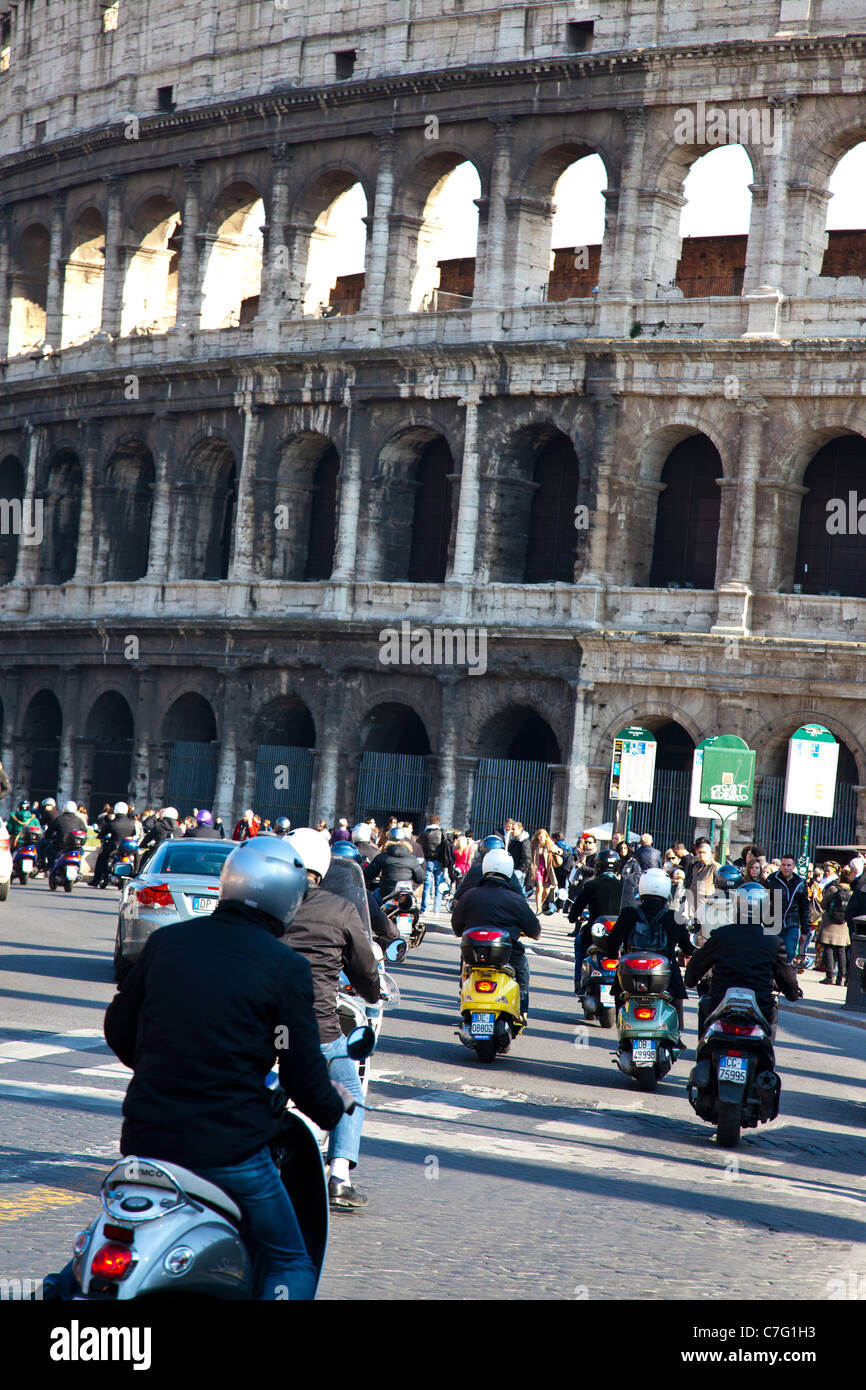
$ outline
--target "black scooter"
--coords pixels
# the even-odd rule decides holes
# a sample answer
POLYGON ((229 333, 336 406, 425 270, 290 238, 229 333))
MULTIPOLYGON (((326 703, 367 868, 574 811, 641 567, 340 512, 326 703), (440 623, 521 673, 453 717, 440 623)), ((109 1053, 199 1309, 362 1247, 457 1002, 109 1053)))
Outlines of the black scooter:
POLYGON ((697 1059, 688 1079, 688 1098, 697 1115, 717 1127, 717 1142, 721 1147, 735 1148, 739 1142, 742 1127, 753 1127, 777 1118, 782 1082, 775 1070, 775 1057, 772 1043, 774 1030, 759 1008, 754 990, 730 987, 719 1005, 707 1016, 697 1050, 697 1059))

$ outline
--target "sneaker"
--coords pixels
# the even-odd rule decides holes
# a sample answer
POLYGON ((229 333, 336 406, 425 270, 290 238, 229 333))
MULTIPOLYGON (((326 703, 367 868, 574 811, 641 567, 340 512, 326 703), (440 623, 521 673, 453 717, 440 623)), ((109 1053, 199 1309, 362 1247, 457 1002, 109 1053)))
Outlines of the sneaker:
POLYGON ((349 1183, 330 1177, 328 1185, 329 1206, 331 1210, 361 1210, 366 1207, 368 1199, 349 1183))

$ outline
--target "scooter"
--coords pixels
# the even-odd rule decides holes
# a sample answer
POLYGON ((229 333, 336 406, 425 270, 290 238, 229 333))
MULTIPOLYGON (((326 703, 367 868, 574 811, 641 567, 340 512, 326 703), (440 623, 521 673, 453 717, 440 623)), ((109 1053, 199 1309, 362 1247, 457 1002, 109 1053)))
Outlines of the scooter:
POLYGON ((397 929, 407 942, 410 949, 418 949, 426 933, 426 923, 420 923, 420 909, 410 883, 406 882, 397 884, 393 892, 381 902, 382 911, 396 924, 397 929))
POLYGON ((12 872, 13 880, 17 879, 22 886, 26 886, 30 878, 35 877, 38 872, 38 838, 35 830, 21 832, 31 838, 23 838, 13 853, 12 860, 13 867, 12 872))
POLYGON ((594 944, 589 947, 582 967, 580 1000, 586 1020, 597 1019, 603 1029, 613 1027, 615 1020, 615 1009, 612 988, 617 963, 616 959, 606 956, 604 952, 604 938, 613 928, 616 918, 600 918, 593 923, 590 931, 594 944))
POLYGON ((53 892, 62 885, 65 892, 71 893, 75 883, 81 877, 82 849, 87 833, 84 829, 70 831, 67 836, 66 845, 60 852, 48 872, 48 887, 53 892))
POLYGON ((134 837, 129 837, 121 841, 119 845, 111 855, 108 862, 107 873, 109 882, 122 889, 126 881, 136 876, 136 856, 139 849, 139 839, 134 837))
POLYGON ((478 1062, 492 1064, 497 1054, 505 1054, 526 1024, 520 1008, 520 991, 515 972, 509 963, 512 951, 512 942, 509 934, 499 929, 471 928, 463 933, 461 940, 462 969, 460 1007, 462 1023, 456 1034, 464 1046, 475 1051, 478 1062))
MULTIPOLYGON (((102 1214, 75 1237, 73 1271, 78 1291, 73 1297, 78 1301, 127 1301, 157 1294, 191 1294, 232 1301, 255 1299, 261 1276, 259 1263, 244 1242, 241 1231, 242 1211, 222 1189, 173 1162, 128 1156, 112 1168, 101 1185, 102 1214)), ((277 1084, 270 1088, 277 1125, 271 1151, 293 1206, 309 1255, 316 1268, 318 1289, 327 1248, 329 1221, 327 1182, 319 1146, 311 1123, 299 1111, 287 1108, 285 1095, 277 1084)), ((375 1044, 371 1028, 356 1029, 348 1038, 349 1055, 357 1061, 367 1057, 375 1044)))
POLYGON ((622 994, 618 1017, 619 1045, 613 1060, 623 1073, 635 1079, 641 1091, 651 1091, 670 1070, 683 1051, 676 1008, 668 991, 670 976, 670 963, 664 955, 629 953, 620 960, 617 967, 617 976, 622 994))
POLYGON ((756 1127, 778 1117, 782 1081, 775 1070, 772 1026, 760 1011, 754 990, 730 987, 719 1005, 707 1017, 698 1046, 696 1063, 688 1078, 688 1098, 698 1117, 716 1126, 718 1145, 733 1149, 738 1145, 742 1127, 756 1127))
MULTIPOLYGON (((377 959, 380 979, 380 1001, 375 1004, 367 1004, 356 992, 342 971, 339 977, 340 985, 337 997, 337 1009, 343 1034, 349 1037, 358 1028, 368 1025, 374 1030, 374 1049, 378 1042, 385 1008, 400 1006, 400 993, 397 984, 384 968, 384 962, 399 964, 408 952, 408 946, 405 940, 391 941, 383 952, 377 943, 373 942, 373 952, 377 959)), ((368 1060, 366 1056, 359 1064, 359 1077, 365 1098, 369 1081, 368 1060)))

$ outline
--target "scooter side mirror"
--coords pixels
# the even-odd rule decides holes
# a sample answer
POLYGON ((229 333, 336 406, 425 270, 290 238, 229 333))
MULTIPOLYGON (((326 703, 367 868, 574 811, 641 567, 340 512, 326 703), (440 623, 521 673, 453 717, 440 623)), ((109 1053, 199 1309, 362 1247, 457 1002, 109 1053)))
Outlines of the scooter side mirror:
POLYGON ((385 950, 385 957, 390 963, 399 964, 408 952, 408 944, 404 938, 389 943, 385 950))
POLYGON ((347 1037, 347 1054, 353 1060, 359 1061, 369 1056, 374 1051, 376 1043, 376 1035, 374 1029, 369 1024, 352 1030, 347 1037))

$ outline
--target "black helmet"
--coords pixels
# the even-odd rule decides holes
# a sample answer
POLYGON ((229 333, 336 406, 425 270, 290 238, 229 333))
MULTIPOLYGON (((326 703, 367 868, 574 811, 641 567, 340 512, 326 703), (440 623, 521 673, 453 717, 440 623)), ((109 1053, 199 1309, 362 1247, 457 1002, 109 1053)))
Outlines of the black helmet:
POLYGON ((603 873, 618 873, 622 862, 619 855, 614 850, 605 850, 597 853, 595 857, 595 873, 597 876, 603 873))
POLYGON ((479 851, 486 853, 495 849, 505 849, 505 843, 503 837, 493 834, 491 834, 482 839, 478 846, 479 851))
POLYGON ((32 808, 30 800, 20 800, 17 806, 17 812, 30 812, 32 808))
POLYGON ((714 881, 716 888, 728 893, 732 892, 738 888, 745 878, 742 871, 736 864, 726 864, 718 869, 715 875, 714 881))
POLYGON ((291 822, 287 817, 281 816, 274 822, 274 831, 276 835, 281 837, 289 833, 291 829, 291 822))

